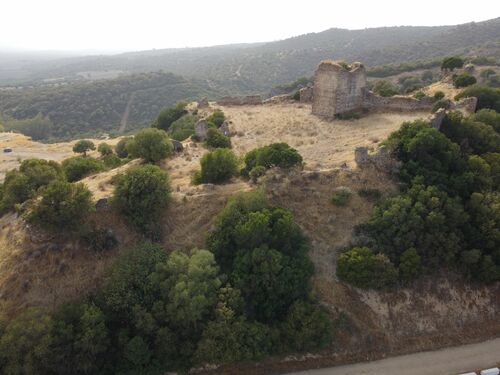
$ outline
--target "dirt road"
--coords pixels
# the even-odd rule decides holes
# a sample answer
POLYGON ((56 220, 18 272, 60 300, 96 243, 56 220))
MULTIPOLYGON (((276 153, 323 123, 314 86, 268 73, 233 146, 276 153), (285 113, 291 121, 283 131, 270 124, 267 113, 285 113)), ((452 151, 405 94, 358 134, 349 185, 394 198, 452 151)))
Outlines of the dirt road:
POLYGON ((500 338, 480 343, 448 348, 430 352, 424 352, 406 355, 370 362, 336 367, 298 372, 293 373, 293 375, 358 375, 363 374, 378 375, 451 375, 485 368, 494 367, 500 362, 500 338))

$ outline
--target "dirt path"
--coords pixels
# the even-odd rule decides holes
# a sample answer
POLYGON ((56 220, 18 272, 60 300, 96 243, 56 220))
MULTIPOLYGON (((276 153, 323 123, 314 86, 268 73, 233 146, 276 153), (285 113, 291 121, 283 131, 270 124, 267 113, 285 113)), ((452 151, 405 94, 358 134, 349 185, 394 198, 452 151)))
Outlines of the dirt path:
POLYGON ((480 343, 448 348, 429 352, 423 352, 389 358, 371 362, 321 369, 298 372, 292 373, 295 375, 358 375, 362 374, 379 375, 447 375, 458 374, 479 369, 483 369, 496 366, 500 361, 500 338, 480 343))
POLYGON ((134 98, 134 94, 136 93, 132 93, 129 98, 127 105, 122 117, 120 124, 119 130, 119 134, 121 134, 125 131, 127 124, 131 105, 134 98))

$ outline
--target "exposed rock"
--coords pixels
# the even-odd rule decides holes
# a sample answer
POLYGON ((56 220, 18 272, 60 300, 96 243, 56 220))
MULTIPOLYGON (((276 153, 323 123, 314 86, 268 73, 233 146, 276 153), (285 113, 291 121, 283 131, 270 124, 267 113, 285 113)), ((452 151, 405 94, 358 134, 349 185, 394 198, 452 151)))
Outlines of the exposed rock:
POLYGON ((463 68, 463 70, 465 73, 472 74, 474 73, 475 69, 474 65, 470 63, 466 64, 463 68))
POLYGON ((208 98, 206 97, 202 97, 198 102, 197 107, 198 109, 205 108, 209 106, 208 98))
POLYGON ((179 141, 174 139, 170 139, 171 143, 172 143, 174 152, 182 152, 184 148, 182 143, 179 141))
POLYGON ((401 166, 401 162, 392 157, 392 156, 386 146, 381 146, 377 151, 372 154, 368 154, 368 149, 365 147, 357 147, 355 150, 355 161, 358 167, 362 168, 368 166, 372 166, 381 171, 391 174, 396 174, 399 170, 401 166))
POLYGON ((467 116, 475 112, 477 105, 477 98, 475 97, 466 97, 468 98, 463 98, 456 102, 452 102, 451 105, 450 110, 454 110, 459 111, 466 116, 467 116))
POLYGON ((220 127, 219 128, 219 129, 222 133, 224 135, 227 137, 229 137, 231 133, 230 132, 229 127, 229 123, 226 121, 224 121, 220 127))
POLYGON ((301 103, 311 103, 313 100, 313 87, 304 87, 306 88, 302 88, 299 90, 300 100, 301 103))
POLYGON ((429 117, 429 121, 432 127, 438 130, 440 130, 441 125, 446 115, 446 111, 444 108, 440 108, 433 114, 429 117))
POLYGON ((195 135, 198 141, 203 141, 206 139, 208 128, 208 124, 206 120, 200 120, 196 123, 195 128, 195 135))
POLYGON ((95 207, 97 211, 107 210, 109 207, 109 203, 108 198, 101 198, 96 202, 95 207))

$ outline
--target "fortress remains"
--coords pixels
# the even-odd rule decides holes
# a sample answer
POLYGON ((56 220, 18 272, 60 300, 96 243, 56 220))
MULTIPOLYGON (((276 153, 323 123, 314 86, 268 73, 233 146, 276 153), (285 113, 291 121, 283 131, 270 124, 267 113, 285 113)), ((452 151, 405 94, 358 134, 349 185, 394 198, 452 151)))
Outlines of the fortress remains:
MULTIPOLYGON (((312 113, 319 116, 332 118, 340 114, 364 110, 414 111, 421 110, 430 110, 433 102, 431 98, 423 98, 419 100, 412 97, 401 96, 387 97, 382 97, 374 94, 366 88, 366 70, 362 63, 356 62, 350 65, 343 62, 338 62, 327 60, 321 62, 315 73, 314 82, 314 86, 312 90, 312 113)), ((305 96, 309 93, 304 92, 305 96)))

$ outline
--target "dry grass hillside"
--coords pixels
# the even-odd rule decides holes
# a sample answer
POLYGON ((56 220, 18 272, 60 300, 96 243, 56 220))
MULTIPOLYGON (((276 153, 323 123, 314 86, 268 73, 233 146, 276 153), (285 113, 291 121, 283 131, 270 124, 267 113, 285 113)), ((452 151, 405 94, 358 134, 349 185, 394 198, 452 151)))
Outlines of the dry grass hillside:
MULTIPOLYGON (((275 358, 256 366, 250 365, 217 370, 216 374, 253 373, 265 374, 375 357, 384 354, 427 349, 454 343, 472 341, 500 333, 500 286, 485 287, 467 286, 447 274, 440 280, 423 280, 413 287, 392 292, 361 291, 339 282, 335 275, 335 258, 339 250, 350 242, 353 228, 369 216, 374 203, 357 194, 363 188, 378 189, 385 195, 395 192, 398 186, 383 173, 374 169, 357 169, 354 162, 354 149, 358 146, 369 146, 374 148, 403 122, 428 115, 424 113, 389 113, 368 115, 360 120, 340 121, 327 121, 311 116, 309 106, 298 104, 220 107, 229 118, 234 150, 239 156, 255 147, 279 141, 287 142, 303 155, 306 165, 304 170, 293 170, 287 173, 271 170, 256 186, 240 179, 224 185, 190 185, 190 176, 199 166, 199 159, 205 151, 201 144, 184 142, 185 150, 160 165, 169 171, 173 190, 173 198, 163 221, 164 243, 167 250, 201 247, 216 215, 235 192, 261 187, 267 192, 272 204, 288 208, 294 212, 297 221, 311 241, 311 257, 315 265, 314 292, 331 313, 338 331, 334 344, 323 352, 300 357, 275 358), (353 192, 347 207, 338 207, 329 203, 333 190, 343 185, 353 192)), ((100 284, 105 269, 121 250, 140 240, 112 210, 106 209, 93 215, 91 221, 112 227, 120 243, 119 249, 101 254, 92 253, 81 243, 52 238, 29 227, 13 213, 0 218, 0 293, 4 310, 11 314, 29 306, 40 305, 53 308, 62 302, 80 297, 96 289, 100 284)), ((93 191, 95 198, 109 197, 112 192, 111 177, 139 161, 134 161, 117 169, 86 178, 83 182, 93 191)), ((62 158, 71 153, 71 144, 45 145, 23 139, 23 148, 30 150, 30 157, 62 158)), ((210 111, 218 107, 212 104, 210 111)))

